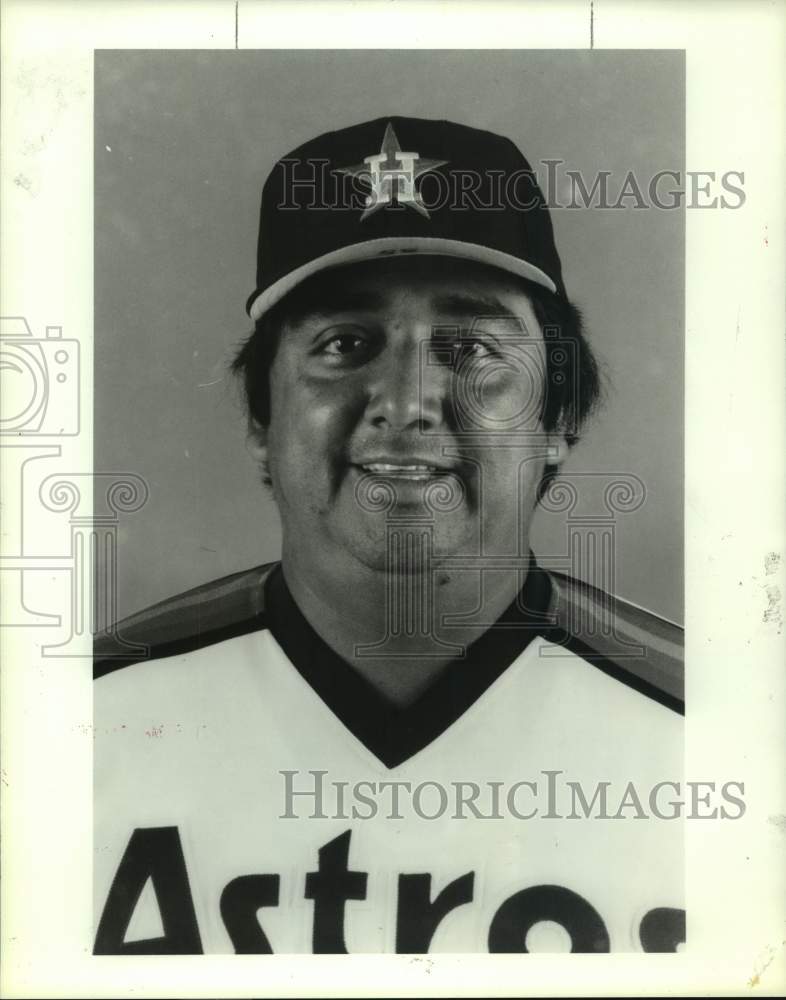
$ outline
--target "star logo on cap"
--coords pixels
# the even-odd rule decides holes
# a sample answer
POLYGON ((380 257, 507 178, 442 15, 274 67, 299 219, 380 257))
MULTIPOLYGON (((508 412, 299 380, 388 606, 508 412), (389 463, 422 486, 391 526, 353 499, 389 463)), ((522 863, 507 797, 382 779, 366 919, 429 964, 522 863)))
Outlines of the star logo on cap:
POLYGON ((341 169, 340 172, 361 178, 371 185, 371 192, 365 199, 366 207, 361 216, 362 221, 386 205, 398 204, 411 207, 428 219, 430 215, 415 187, 415 181, 422 175, 444 165, 450 161, 421 158, 418 153, 403 151, 390 121, 386 128, 380 152, 365 158, 362 164, 341 169))

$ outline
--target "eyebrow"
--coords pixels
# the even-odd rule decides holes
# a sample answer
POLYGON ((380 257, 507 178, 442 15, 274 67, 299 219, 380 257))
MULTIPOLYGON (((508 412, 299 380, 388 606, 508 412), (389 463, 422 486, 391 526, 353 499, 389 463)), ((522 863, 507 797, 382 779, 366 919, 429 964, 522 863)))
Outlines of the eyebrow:
MULTIPOLYGON (((336 286, 320 287, 318 294, 307 295, 294 305, 290 318, 297 321, 310 316, 328 317, 337 313, 368 310, 373 311, 383 311, 387 304, 386 294, 377 290, 336 286)), ((519 318, 493 294, 456 292, 439 295, 433 300, 433 307, 438 312, 449 318, 497 316, 519 318)))
POLYGON ((485 316, 496 315, 513 317, 514 313, 495 296, 475 293, 451 293, 437 297, 433 304, 439 312, 453 316, 485 316))
POLYGON ((376 291, 335 287, 320 288, 318 295, 309 296, 299 302, 295 301, 295 308, 293 312, 299 316, 314 315, 322 316, 346 311, 367 310, 379 309, 383 307, 385 300, 383 295, 376 291))

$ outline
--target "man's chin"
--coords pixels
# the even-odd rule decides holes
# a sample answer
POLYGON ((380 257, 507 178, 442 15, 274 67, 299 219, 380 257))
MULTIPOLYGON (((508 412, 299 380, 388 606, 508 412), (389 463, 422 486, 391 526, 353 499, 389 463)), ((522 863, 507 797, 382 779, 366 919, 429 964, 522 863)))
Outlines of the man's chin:
POLYGON ((477 551, 477 531, 459 529, 459 525, 436 524, 434 518, 420 517, 410 509, 403 507, 397 511, 388 514, 381 526, 373 524, 373 530, 353 533, 352 537, 345 539, 347 551, 358 561, 370 569, 405 576, 432 571, 443 559, 453 556, 467 556, 477 551))

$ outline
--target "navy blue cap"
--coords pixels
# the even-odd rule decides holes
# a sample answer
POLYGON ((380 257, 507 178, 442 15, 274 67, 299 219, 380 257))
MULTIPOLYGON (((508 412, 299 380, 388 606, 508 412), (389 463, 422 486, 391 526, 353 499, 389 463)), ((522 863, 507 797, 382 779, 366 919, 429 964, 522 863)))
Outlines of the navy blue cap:
POLYGON ((256 287, 246 306, 250 316, 255 320, 309 276, 327 268, 397 254, 421 254, 454 257, 490 265, 525 278, 560 296, 566 296, 548 208, 529 164, 512 141, 492 133, 441 120, 428 120, 393 116, 326 133, 306 143, 277 162, 263 187, 258 245, 256 287))

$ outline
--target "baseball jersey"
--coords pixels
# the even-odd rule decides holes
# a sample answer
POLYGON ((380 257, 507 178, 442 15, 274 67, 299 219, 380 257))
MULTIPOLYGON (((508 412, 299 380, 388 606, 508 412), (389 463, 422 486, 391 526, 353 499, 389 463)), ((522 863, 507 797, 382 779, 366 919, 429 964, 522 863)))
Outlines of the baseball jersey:
POLYGON ((682 822, 675 804, 682 775, 681 629, 565 575, 546 572, 533 562, 523 590, 512 607, 410 706, 392 706, 317 635, 294 602, 279 564, 260 567, 199 587, 129 619, 96 641, 95 740, 95 950, 96 954, 624 951, 676 951, 685 934, 682 822))

